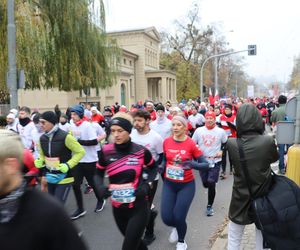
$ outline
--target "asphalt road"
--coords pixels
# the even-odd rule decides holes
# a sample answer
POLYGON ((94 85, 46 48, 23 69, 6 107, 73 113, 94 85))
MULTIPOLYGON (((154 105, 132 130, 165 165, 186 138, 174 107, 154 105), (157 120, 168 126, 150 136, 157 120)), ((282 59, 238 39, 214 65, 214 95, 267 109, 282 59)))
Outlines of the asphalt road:
MULTIPOLYGON (((216 197, 214 205, 215 215, 211 217, 207 217, 205 213, 207 202, 207 192, 203 187, 197 172, 195 172, 196 180, 196 193, 187 218, 188 228, 186 237, 186 241, 190 250, 197 250, 208 249, 209 240, 223 221, 227 214, 231 195, 232 183, 232 176, 228 176, 227 180, 218 180, 216 197)), ((123 238, 118 229, 114 221, 112 214, 112 210, 110 202, 108 201, 103 211, 97 214, 93 211, 96 204, 96 199, 93 193, 84 195, 84 202, 87 213, 84 217, 75 221, 78 230, 83 232, 83 237, 87 244, 90 250, 120 250, 122 245, 123 238)), ((149 246, 149 250, 171 250, 176 248, 176 245, 168 242, 168 238, 170 233, 170 228, 163 224, 159 215, 156 220, 155 232, 157 239, 149 246)), ((71 214, 76 208, 72 189, 66 205, 67 212, 71 214)), ((161 179, 154 202, 157 209, 160 210, 160 204, 162 184, 161 179)))

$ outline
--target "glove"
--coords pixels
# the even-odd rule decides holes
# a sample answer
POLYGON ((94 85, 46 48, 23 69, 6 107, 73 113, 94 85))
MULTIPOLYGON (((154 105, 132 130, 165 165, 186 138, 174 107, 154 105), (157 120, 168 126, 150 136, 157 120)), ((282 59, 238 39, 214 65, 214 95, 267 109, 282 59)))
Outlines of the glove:
POLYGON ((134 196, 135 194, 136 199, 140 199, 143 198, 149 194, 150 189, 150 185, 148 183, 144 183, 140 185, 139 185, 135 191, 134 196))
POLYGON ((42 159, 38 158, 34 161, 34 163, 37 169, 38 167, 39 169, 43 167, 44 165, 44 161, 42 159))
POLYGON ((188 170, 191 169, 191 165, 192 161, 186 161, 181 164, 181 165, 184 170, 188 170))
POLYGON ((108 187, 105 187, 103 195, 103 199, 105 199, 109 198, 112 194, 112 193, 109 189, 108 187))
POLYGON ((63 163, 59 164, 59 171, 61 171, 63 173, 67 173, 68 172, 70 168, 68 164, 66 163, 63 163))

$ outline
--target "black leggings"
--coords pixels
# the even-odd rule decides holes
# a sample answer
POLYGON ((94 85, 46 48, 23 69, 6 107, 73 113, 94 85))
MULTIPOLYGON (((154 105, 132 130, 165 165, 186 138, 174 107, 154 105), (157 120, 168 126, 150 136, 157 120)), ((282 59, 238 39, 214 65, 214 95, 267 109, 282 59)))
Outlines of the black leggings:
POLYGON ((141 238, 145 229, 146 225, 148 221, 149 213, 149 206, 147 201, 138 201, 133 208, 119 208, 113 207, 113 214, 117 225, 119 229, 124 237, 123 245, 122 246, 122 250, 147 250, 148 248, 144 244, 141 238))
POLYGON ((86 178, 89 184, 93 189, 96 197, 99 202, 102 199, 98 196, 98 192, 96 192, 94 182, 94 175, 96 167, 96 162, 91 162, 93 163, 79 163, 73 170, 74 179, 73 188, 78 208, 78 209, 83 210, 83 199, 81 189, 81 185, 84 177, 86 178))
POLYGON ((158 184, 158 180, 154 180, 152 183, 152 188, 150 189, 149 200, 148 198, 150 209, 150 214, 149 221, 148 221, 145 234, 150 235, 152 235, 154 232, 154 222, 157 215, 157 212, 151 210, 151 206, 153 202, 153 198, 154 199, 158 184))
MULTIPOLYGON (((223 150, 222 159, 222 172, 225 173, 226 173, 227 157, 227 145, 225 145, 223 150)), ((230 171, 231 173, 232 171, 232 162, 229 156, 230 171)))

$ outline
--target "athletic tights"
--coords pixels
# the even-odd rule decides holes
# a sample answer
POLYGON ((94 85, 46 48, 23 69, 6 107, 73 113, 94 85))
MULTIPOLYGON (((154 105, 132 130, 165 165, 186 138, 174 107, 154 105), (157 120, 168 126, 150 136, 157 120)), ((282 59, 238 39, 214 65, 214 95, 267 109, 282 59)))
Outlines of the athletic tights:
POLYGON ((119 229, 124 237, 123 245, 122 246, 122 250, 148 250, 147 245, 146 247, 141 239, 148 221, 149 213, 150 210, 148 201, 141 200, 135 202, 135 206, 132 208, 119 208, 113 207, 113 214, 117 225, 119 229))
POLYGON ((164 223, 168 226, 176 228, 178 233, 178 240, 183 241, 185 237, 187 229, 186 218, 195 193, 195 183, 194 181, 183 183, 173 182, 165 179, 163 185, 162 197, 161 208, 161 216, 164 223))

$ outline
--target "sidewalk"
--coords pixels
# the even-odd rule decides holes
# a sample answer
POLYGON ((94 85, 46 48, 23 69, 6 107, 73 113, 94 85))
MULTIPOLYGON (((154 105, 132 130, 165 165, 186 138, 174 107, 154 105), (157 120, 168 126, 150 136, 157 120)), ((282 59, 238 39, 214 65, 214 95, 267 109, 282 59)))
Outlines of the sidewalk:
MULTIPOLYGON (((243 236, 242 243, 240 250, 255 250, 255 227, 254 223, 246 226, 245 229, 243 236)), ((227 250, 228 232, 228 224, 224 229, 219 235, 212 247, 211 250, 227 250)), ((270 165, 272 169, 276 174, 278 171, 278 161, 270 165)))
MULTIPOLYGON (((253 224, 245 226, 245 229, 240 250, 255 250, 255 225, 253 224)), ((228 229, 228 226, 227 225, 221 234, 220 234, 215 242, 212 247, 211 250, 227 250, 228 229)))

